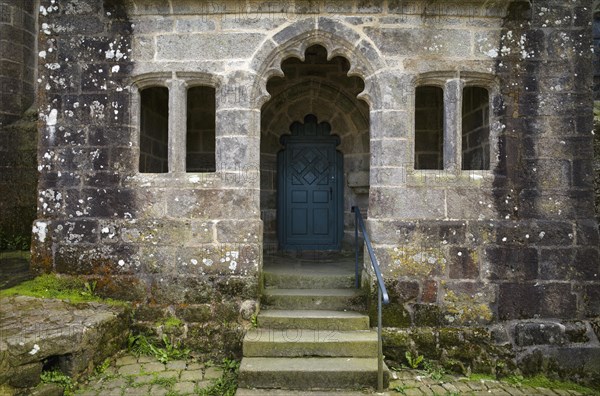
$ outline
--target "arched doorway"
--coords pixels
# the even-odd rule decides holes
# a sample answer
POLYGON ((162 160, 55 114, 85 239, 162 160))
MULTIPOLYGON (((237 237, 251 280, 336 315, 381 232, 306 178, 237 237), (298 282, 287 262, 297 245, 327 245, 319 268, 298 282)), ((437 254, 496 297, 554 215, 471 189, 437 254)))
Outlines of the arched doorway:
POLYGON ((353 226, 350 210, 353 205, 368 206, 370 149, 369 144, 369 109, 367 104, 356 97, 365 88, 362 78, 348 76, 350 65, 348 60, 340 56, 327 60, 327 51, 323 46, 314 45, 306 49, 304 62, 297 58, 288 58, 281 63, 282 77, 271 77, 266 86, 272 98, 262 106, 261 119, 261 215, 264 223, 265 237, 264 242, 266 251, 287 250, 352 250, 353 226), (302 187, 304 191, 294 190, 294 186, 302 187), (283 163, 290 168, 282 169, 283 163), (291 142, 293 147, 287 151, 291 142))
POLYGON ((326 122, 318 122, 316 116, 310 114, 304 117, 304 122, 294 122, 290 127, 291 134, 282 136, 280 141, 284 148, 279 151, 277 158, 278 187, 277 200, 277 233, 280 249, 285 250, 340 250, 343 236, 343 154, 336 149, 340 142, 340 137, 330 134, 331 126, 326 122))

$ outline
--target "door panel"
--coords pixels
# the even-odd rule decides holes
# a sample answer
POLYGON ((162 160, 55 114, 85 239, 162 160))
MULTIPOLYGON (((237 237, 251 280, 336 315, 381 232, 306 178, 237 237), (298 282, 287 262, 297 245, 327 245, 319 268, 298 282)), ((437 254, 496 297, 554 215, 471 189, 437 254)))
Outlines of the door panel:
POLYGON ((335 250, 340 248, 343 229, 342 215, 343 189, 342 156, 336 149, 339 139, 333 136, 313 137, 290 137, 286 139, 285 148, 278 155, 278 233, 281 249, 335 250))

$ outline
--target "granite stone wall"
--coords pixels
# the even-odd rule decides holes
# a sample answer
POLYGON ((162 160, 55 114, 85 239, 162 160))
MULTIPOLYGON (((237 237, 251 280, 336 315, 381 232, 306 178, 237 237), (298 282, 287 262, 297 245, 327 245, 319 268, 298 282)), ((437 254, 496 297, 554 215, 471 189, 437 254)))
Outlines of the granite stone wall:
MULTIPOLYGON (((143 303, 140 321, 175 312, 189 322, 193 342, 236 350, 247 321, 259 299, 263 249, 273 240, 273 155, 277 150, 277 138, 302 111, 301 102, 348 127, 341 135, 345 162, 346 191, 345 212, 358 203, 368 215, 368 226, 393 301, 383 315, 387 334, 408 332, 417 346, 421 328, 447 329, 458 337, 481 328, 482 347, 494 363, 497 343, 505 343, 515 364, 540 350, 548 359, 558 351, 548 337, 534 335, 548 323, 566 335, 559 347, 589 353, 584 361, 597 368, 600 345, 592 327, 598 312, 600 258, 598 230, 594 212, 592 152, 592 2, 520 1, 470 2, 379 1, 195 2, 180 0, 90 0, 42 1, 40 10, 39 59, 41 137, 38 160, 41 171, 37 220, 34 225, 34 266, 40 271, 87 275, 98 280, 98 292, 143 303), (186 172, 187 92, 194 85, 215 88, 215 172, 186 172), (168 173, 140 173, 140 91, 150 87, 168 87, 168 173), (444 115, 443 169, 415 169, 415 89, 429 84, 443 89, 444 115), (489 169, 462 169, 461 116, 464 87, 483 87, 489 95, 489 169), (311 64, 306 51, 317 44, 327 52, 327 61, 311 64), (344 73, 330 74, 327 63, 345 58, 344 73), (570 337, 566 320, 588 337, 570 337), (316 68, 313 74, 302 75, 307 63, 316 68), (357 99, 343 99, 362 87, 357 99)), ((386 337, 388 351, 405 347, 400 338, 386 337)), ((474 368, 473 356, 456 356, 463 365, 474 368)), ((436 357, 448 353, 434 347, 436 357)))

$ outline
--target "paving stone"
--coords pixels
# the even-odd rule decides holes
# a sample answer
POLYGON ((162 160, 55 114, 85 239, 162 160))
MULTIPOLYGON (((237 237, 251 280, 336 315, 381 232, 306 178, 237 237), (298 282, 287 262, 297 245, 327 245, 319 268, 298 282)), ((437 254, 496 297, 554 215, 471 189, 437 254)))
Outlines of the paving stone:
POLYGON ((203 377, 205 380, 216 379, 220 378, 222 375, 222 370, 218 368, 214 367, 207 367, 203 377))
POLYGON ((173 371, 162 371, 164 372, 160 372, 156 373, 156 377, 159 378, 175 378, 179 379, 179 372, 173 371))
POLYGON ((144 371, 148 373, 165 371, 166 369, 165 365, 159 362, 156 362, 152 363, 144 363, 143 368, 144 366, 144 371))
POLYGON ((150 395, 151 393, 150 394, 151 385, 142 385, 144 386, 136 387, 126 387, 123 391, 123 395, 129 396, 130 395, 150 395))
POLYGON ((180 380, 185 381, 195 381, 193 382, 201 381, 203 378, 203 374, 201 370, 185 370, 181 372, 180 380))
POLYGON ((418 388, 405 388, 403 394, 407 396, 421 396, 425 394, 418 388))
POLYGON ((451 392, 458 392, 459 390, 454 384, 450 383, 443 383, 445 384, 441 384, 441 385, 446 391, 451 392))
POLYGON ((203 389, 208 387, 212 385, 212 381, 204 380, 206 381, 199 381, 197 384, 198 389, 203 389))
POLYGON ((205 366, 203 364, 199 363, 191 363, 187 365, 187 370, 204 370, 205 366))
POLYGON ((137 358, 138 363, 148 363, 157 362, 156 358, 148 356, 141 356, 137 358))
POLYGON ((135 384, 151 383, 154 378, 154 376, 152 375, 142 375, 135 377, 133 381, 134 383, 135 384))
POLYGON ((447 393, 446 389, 439 385, 432 385, 430 388, 434 393, 439 394, 443 394, 447 393))
POLYGON ((151 389, 151 390, 149 394, 153 396, 166 396, 169 391, 163 387, 158 385, 154 385, 151 389))
POLYGON ((186 368, 186 362, 182 360, 175 360, 177 361, 172 361, 167 363, 166 366, 167 370, 185 370, 186 368))
POLYGON ((119 388, 119 389, 127 385, 127 381, 125 379, 121 378, 115 378, 117 379, 112 379, 104 383, 103 386, 104 389, 115 389, 119 388))
POLYGON ((175 385, 173 389, 173 390, 180 393, 185 394, 193 393, 195 389, 195 384, 192 382, 180 382, 176 384, 175 385))
POLYGON ((138 363, 138 359, 134 356, 130 355, 126 355, 121 357, 116 360, 116 366, 123 366, 130 365, 138 363))
POLYGON ((137 364, 133 364, 119 367, 117 372, 121 375, 133 375, 140 374, 142 369, 142 367, 140 364, 136 363, 137 364))

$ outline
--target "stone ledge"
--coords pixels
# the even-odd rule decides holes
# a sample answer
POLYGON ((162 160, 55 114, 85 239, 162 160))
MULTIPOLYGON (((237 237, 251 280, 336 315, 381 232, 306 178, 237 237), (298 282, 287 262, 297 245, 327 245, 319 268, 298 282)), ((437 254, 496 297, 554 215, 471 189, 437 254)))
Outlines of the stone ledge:
POLYGON ((39 383, 42 370, 57 369, 75 379, 90 373, 96 365, 122 348, 125 344, 129 330, 128 310, 124 307, 118 307, 97 303, 85 303, 74 305, 61 300, 45 299, 23 296, 16 296, 0 299, 0 385, 8 385, 15 388, 33 387, 39 383))

